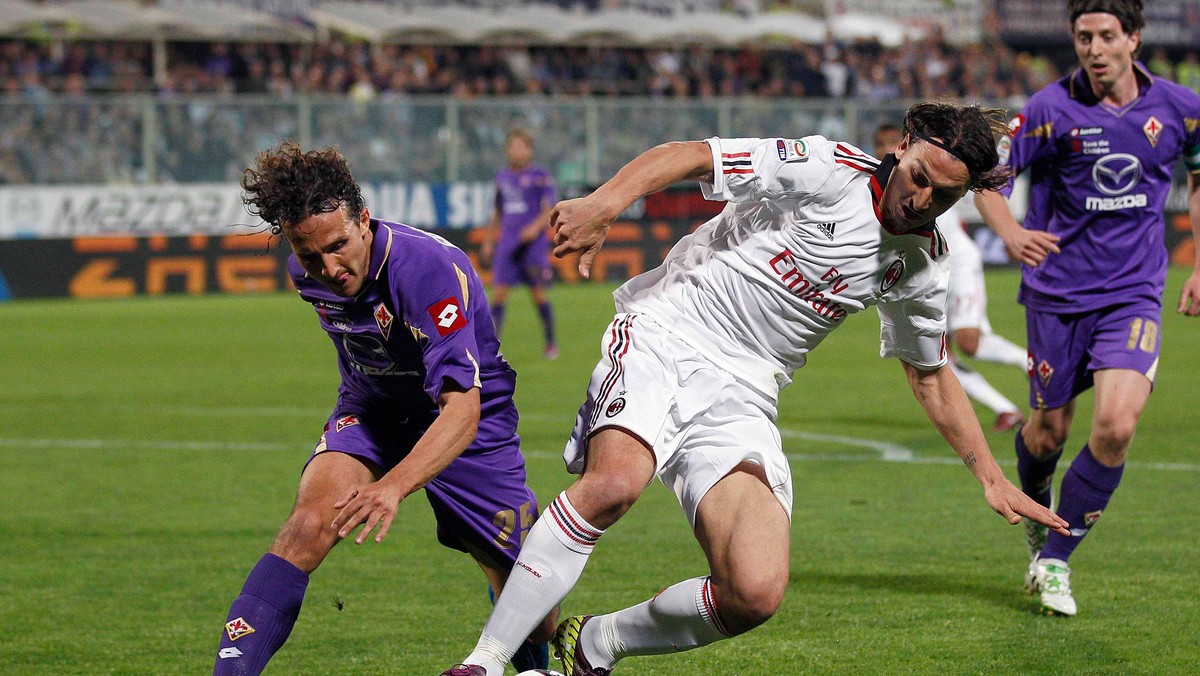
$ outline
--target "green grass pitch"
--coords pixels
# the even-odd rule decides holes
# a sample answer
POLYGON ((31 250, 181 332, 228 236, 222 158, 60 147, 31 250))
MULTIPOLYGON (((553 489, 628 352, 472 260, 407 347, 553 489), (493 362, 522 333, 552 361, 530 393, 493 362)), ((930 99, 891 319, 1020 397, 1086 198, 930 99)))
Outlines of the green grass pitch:
MULTIPOLYGON (((332 349, 306 304, 288 294, 262 296, 13 302, 0 309, 0 674, 196 674, 210 671, 226 609, 290 509, 301 465, 319 434, 338 384, 332 349)), ((1102 522, 1072 560, 1080 616, 1070 619, 1042 617, 1020 587, 1025 563, 1022 534, 989 511, 977 485, 933 430, 908 391, 899 365, 878 358, 878 322, 872 311, 853 318, 820 348, 782 397, 780 421, 795 483, 790 587, 779 615, 748 635, 685 654, 628 660, 620 669, 627 674, 912 673, 1195 673, 1200 667, 1200 430, 1196 415, 1200 386, 1200 322, 1172 312, 1185 271, 1171 272, 1159 380, 1134 443, 1123 485, 1102 522), (883 442, 910 450, 913 462, 885 462, 871 445, 883 442)), ((437 546, 424 496, 407 499, 386 542, 339 546, 313 578, 298 624, 269 674, 437 674, 472 647, 489 608, 483 578, 468 557, 437 546)), ((582 285, 554 288, 563 355, 557 362, 542 362, 538 327, 527 295, 518 290, 511 298, 504 352, 520 373, 517 395, 532 484, 543 503, 571 482, 558 457, 599 352, 601 331, 611 317, 610 286, 582 285)), ((580 583, 564 604, 565 613, 608 611, 641 601, 674 581, 704 573, 703 558, 671 493, 657 482, 597 549, 580 583)), ((1001 334, 1023 341, 1022 310, 1015 303, 1016 272, 989 272, 992 322, 1001 334)), ((1024 375, 1015 369, 982 364, 978 368, 1014 400, 1025 401, 1024 375)), ((1072 457, 1085 438, 1092 398, 1085 394, 1067 454, 1072 457)), ((1014 479, 1010 434, 988 434, 993 450, 1014 479)))

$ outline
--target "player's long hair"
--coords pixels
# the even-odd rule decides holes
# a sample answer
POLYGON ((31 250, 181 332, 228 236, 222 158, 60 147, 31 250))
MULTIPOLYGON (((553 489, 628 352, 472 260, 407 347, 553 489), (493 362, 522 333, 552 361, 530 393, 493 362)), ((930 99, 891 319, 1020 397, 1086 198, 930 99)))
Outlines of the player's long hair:
POLYGON ((297 223, 313 215, 331 212, 344 205, 348 214, 353 219, 363 212, 364 201, 360 187, 350 173, 346 158, 334 148, 304 152, 294 143, 285 141, 257 155, 254 165, 244 171, 241 184, 245 193, 242 199, 249 211, 263 219, 269 226, 273 234, 280 234, 283 226, 297 223))
POLYGON ((914 105, 907 111, 903 125, 905 134, 915 143, 918 136, 937 137, 967 166, 970 176, 969 189, 976 192, 998 189, 1006 184, 1011 171, 1007 166, 1000 166, 996 141, 1009 133, 1006 111, 974 105, 964 106, 942 103, 927 102, 914 105))
POLYGON ((1068 12, 1072 33, 1076 21, 1080 15, 1090 13, 1105 13, 1110 14, 1117 18, 1126 34, 1132 34, 1139 31, 1144 27, 1143 0, 1070 0, 1068 4, 1068 12))

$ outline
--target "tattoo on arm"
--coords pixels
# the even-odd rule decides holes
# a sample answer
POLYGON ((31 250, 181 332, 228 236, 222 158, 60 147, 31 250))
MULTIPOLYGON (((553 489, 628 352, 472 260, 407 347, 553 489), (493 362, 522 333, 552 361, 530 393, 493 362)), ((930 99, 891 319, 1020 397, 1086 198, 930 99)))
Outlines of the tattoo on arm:
POLYGON ((974 464, 976 464, 976 457, 974 452, 969 452, 963 459, 963 461, 968 468, 973 467, 974 464))

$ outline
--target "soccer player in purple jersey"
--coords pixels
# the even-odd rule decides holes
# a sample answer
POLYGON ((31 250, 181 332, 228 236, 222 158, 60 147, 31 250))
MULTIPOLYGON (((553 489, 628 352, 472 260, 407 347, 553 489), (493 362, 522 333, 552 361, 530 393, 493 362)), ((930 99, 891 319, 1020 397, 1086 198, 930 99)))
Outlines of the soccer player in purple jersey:
POLYGON ((546 168, 531 163, 534 150, 533 137, 524 129, 514 129, 507 134, 505 146, 508 166, 497 172, 495 209, 488 225, 483 254, 485 258, 491 258, 492 274, 491 310, 497 334, 503 325, 509 289, 514 285, 523 284, 529 287, 543 326, 545 342, 544 356, 548 359, 557 358, 553 312, 545 291, 553 278, 549 258, 550 247, 547 232, 550 211, 557 200, 555 181, 546 168))
MULTIPOLYGON (((1001 195, 993 192, 976 197, 980 212, 1005 243, 1011 255, 1024 264, 1019 300, 1026 306, 1032 417, 1015 438, 1022 490, 1046 506, 1052 504, 1051 482, 1072 422, 1078 394, 1095 386, 1095 411, 1090 435, 1062 479, 1057 513, 1072 524, 1069 536, 1051 533, 1025 522, 1031 562, 1026 577, 1026 591, 1040 593, 1043 612, 1076 615, 1067 560, 1105 509, 1119 483, 1136 424, 1151 391, 1158 365, 1162 303, 1168 259, 1164 243, 1164 211, 1174 164, 1182 156, 1188 171, 1188 201, 1193 231, 1200 240, 1200 96, 1186 88, 1153 76, 1136 60, 1144 24, 1141 0, 1070 0, 1068 17, 1080 68, 1034 95, 1012 124, 1010 138, 1002 142, 1001 155, 1015 172, 1030 171, 1032 184, 1029 209, 1022 228, 1012 218, 1001 195)), ((1182 288, 1177 311, 1190 316, 1200 315, 1200 262, 1182 288)))
MULTIPOLYGON (((299 613, 309 577, 336 544, 361 525, 355 543, 384 540, 401 501, 423 487, 433 509, 440 543, 472 555, 497 593, 502 587, 539 509, 534 494, 525 484, 525 467, 516 432, 518 417, 512 398, 516 374, 501 357, 482 283, 465 254, 441 238, 411 227, 372 219, 343 156, 334 149, 308 152, 288 142, 260 154, 242 180, 247 206, 290 243, 289 273, 302 299, 311 303, 336 349, 341 380, 336 405, 301 475, 296 503, 268 552, 256 564, 227 615, 213 674, 258 674, 286 640, 299 613)), ((549 656, 543 645, 553 632, 555 617, 547 617, 532 634, 542 651, 530 648, 514 661, 521 670, 545 666, 549 656)))

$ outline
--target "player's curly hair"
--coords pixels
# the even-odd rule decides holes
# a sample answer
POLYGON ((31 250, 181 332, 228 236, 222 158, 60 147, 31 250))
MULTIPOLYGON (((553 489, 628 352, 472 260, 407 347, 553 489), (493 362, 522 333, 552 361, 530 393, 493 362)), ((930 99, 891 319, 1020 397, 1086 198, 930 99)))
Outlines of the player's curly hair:
POLYGON ((1069 0, 1068 7, 1069 20, 1073 33, 1075 23, 1080 15, 1090 13, 1105 13, 1113 15, 1117 18, 1126 34, 1130 34, 1140 31, 1145 25, 1142 0, 1069 0))
POLYGON ((283 226, 297 223, 313 215, 331 212, 344 205, 352 217, 361 214, 364 204, 361 188, 350 173, 346 158, 333 147, 305 152, 295 143, 285 141, 258 154, 253 166, 244 171, 241 183, 244 193, 242 200, 250 212, 262 218, 269 226, 272 234, 280 234, 283 226))
POLYGON ((914 143, 920 137, 935 137, 966 165, 970 174, 969 189, 976 192, 998 189, 1006 184, 1012 171, 1006 166, 1000 166, 996 142, 1009 133, 1006 111, 974 105, 963 106, 945 103, 926 102, 913 105, 907 112, 903 124, 904 131, 914 143))

